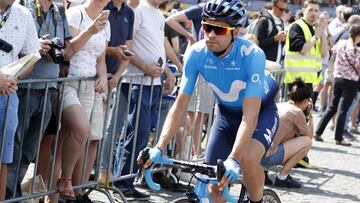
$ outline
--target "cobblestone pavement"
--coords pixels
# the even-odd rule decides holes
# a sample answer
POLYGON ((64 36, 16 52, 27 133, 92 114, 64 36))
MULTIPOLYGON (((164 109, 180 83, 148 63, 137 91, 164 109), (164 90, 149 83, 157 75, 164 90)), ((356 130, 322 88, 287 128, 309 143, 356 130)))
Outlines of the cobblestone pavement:
MULTIPOLYGON (((334 140, 334 132, 327 129, 323 137, 326 141, 322 143, 314 141, 312 149, 309 154, 310 162, 314 167, 311 169, 302 169, 296 168, 292 170, 291 175, 302 183, 303 187, 299 189, 283 189, 272 187, 280 197, 281 201, 286 203, 290 202, 313 203, 333 203, 356 202, 360 202, 360 136, 357 136, 358 140, 352 142, 352 147, 346 147, 335 145, 334 140)), ((150 201, 141 201, 147 203, 151 202, 164 203, 171 201, 178 197, 182 197, 184 194, 165 190, 158 192, 147 190, 151 195, 150 201)), ((93 192, 90 197, 97 202, 110 202, 103 194, 97 192, 93 192)), ((240 185, 236 185, 232 189, 232 193, 239 194, 240 185)), ((274 179, 276 172, 279 168, 273 168, 270 172, 271 178, 274 179)), ((319 119, 319 116, 314 115, 315 126, 319 119)))

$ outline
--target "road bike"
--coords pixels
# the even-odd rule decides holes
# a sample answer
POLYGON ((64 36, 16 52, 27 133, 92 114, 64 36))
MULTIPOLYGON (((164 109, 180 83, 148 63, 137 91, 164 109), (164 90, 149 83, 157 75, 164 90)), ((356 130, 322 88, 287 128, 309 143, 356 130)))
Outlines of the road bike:
MULTIPOLYGON (((145 181, 149 188, 158 191, 161 189, 161 186, 153 181, 151 174, 155 165, 159 165, 165 167, 172 167, 181 169, 182 172, 192 174, 192 177, 189 182, 188 186, 189 190, 184 197, 173 200, 171 203, 211 203, 210 196, 208 189, 208 184, 218 184, 225 172, 225 168, 222 161, 218 159, 218 162, 216 166, 200 163, 186 161, 182 161, 171 158, 165 157, 161 157, 156 163, 152 163, 152 165, 148 168, 143 171, 144 175, 145 181), (195 183, 194 188, 190 187, 192 180, 192 178, 196 179, 195 183)), ((248 194, 243 184, 241 182, 241 189, 240 194, 238 199, 229 193, 229 187, 226 186, 223 191, 222 194, 227 202, 234 203, 246 203, 250 202, 248 194)), ((281 203, 281 201, 277 194, 273 190, 269 189, 264 189, 263 194, 263 203, 281 203)), ((141 169, 143 165, 149 158, 149 147, 140 152, 139 156, 137 161, 141 169)))

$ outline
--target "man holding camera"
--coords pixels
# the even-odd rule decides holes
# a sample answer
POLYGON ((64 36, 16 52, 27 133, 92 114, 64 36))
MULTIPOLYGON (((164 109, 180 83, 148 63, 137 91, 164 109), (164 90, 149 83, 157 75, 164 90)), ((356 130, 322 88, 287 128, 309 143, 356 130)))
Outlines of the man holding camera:
MULTIPOLYGON (((72 39, 63 7, 59 4, 55 4, 50 0, 26 0, 22 3, 29 9, 37 29, 33 31, 38 34, 38 40, 41 46, 40 51, 42 57, 35 65, 33 71, 24 79, 55 79, 59 77, 60 70, 59 66, 63 61, 68 59, 83 47, 92 35, 100 31, 104 26, 96 21, 80 34, 76 37, 72 39)), ((18 113, 19 123, 15 138, 14 153, 14 160, 13 164, 9 166, 9 172, 7 186, 7 196, 16 193, 17 196, 21 196, 20 185, 30 163, 35 160, 39 146, 39 140, 43 134, 49 122, 51 114, 51 99, 52 91, 56 91, 57 86, 56 82, 49 83, 39 82, 41 83, 22 84, 17 91, 19 98, 19 109, 18 113), (18 177, 16 180, 16 173, 19 166, 18 177), (13 186, 17 183, 17 187, 13 186)))
MULTIPOLYGON (((37 40, 36 31, 34 23, 31 19, 31 15, 28 10, 14 3, 14 0, 9 0, 7 1, 0 1, 0 69, 9 64, 19 59, 19 57, 23 56, 39 49, 40 46, 37 40)), ((5 191, 7 179, 7 165, 13 162, 13 154, 14 136, 18 121, 17 113, 18 109, 18 98, 16 93, 17 85, 15 78, 2 74, 0 74, 0 147, 3 141, 5 142, 0 152, 3 155, 0 158, 0 201, 4 200, 5 196, 5 191), (6 122, 6 128, 5 135, 3 132, 4 122, 6 122)))

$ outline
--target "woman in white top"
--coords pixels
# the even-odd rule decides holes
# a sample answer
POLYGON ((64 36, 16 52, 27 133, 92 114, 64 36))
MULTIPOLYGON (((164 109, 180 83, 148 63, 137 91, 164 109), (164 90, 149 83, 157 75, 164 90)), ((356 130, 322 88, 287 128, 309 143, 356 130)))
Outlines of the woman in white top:
MULTIPOLYGON (((66 11, 68 21, 72 35, 75 37, 93 23, 100 23, 104 29, 92 36, 81 50, 71 58, 70 64, 69 77, 97 77, 96 81, 91 80, 85 81, 75 81, 67 82, 64 86, 61 138, 61 142, 63 142, 61 156, 61 176, 57 183, 58 190, 61 198, 67 200, 75 200, 75 194, 71 185, 79 185, 81 181, 83 154, 86 142, 89 137, 91 128, 93 127, 90 123, 90 116, 94 113, 95 98, 97 93, 103 93, 107 88, 107 77, 105 59, 107 44, 110 39, 110 27, 107 21, 108 13, 102 11, 109 0, 88 0, 85 4, 73 7, 66 11)), ((88 180, 96 152, 96 147, 98 140, 90 141, 88 158, 84 174, 83 175, 85 181, 88 180)), ((80 195, 81 190, 75 192, 80 195)))

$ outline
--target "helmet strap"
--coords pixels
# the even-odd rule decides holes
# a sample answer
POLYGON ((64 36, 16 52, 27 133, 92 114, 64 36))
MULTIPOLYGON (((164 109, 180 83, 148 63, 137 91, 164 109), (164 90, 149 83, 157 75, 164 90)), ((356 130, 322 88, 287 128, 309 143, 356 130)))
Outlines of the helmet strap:
POLYGON ((216 55, 218 57, 224 54, 234 41, 234 38, 233 31, 231 31, 231 41, 227 47, 223 50, 218 52, 213 52, 215 56, 216 55))

